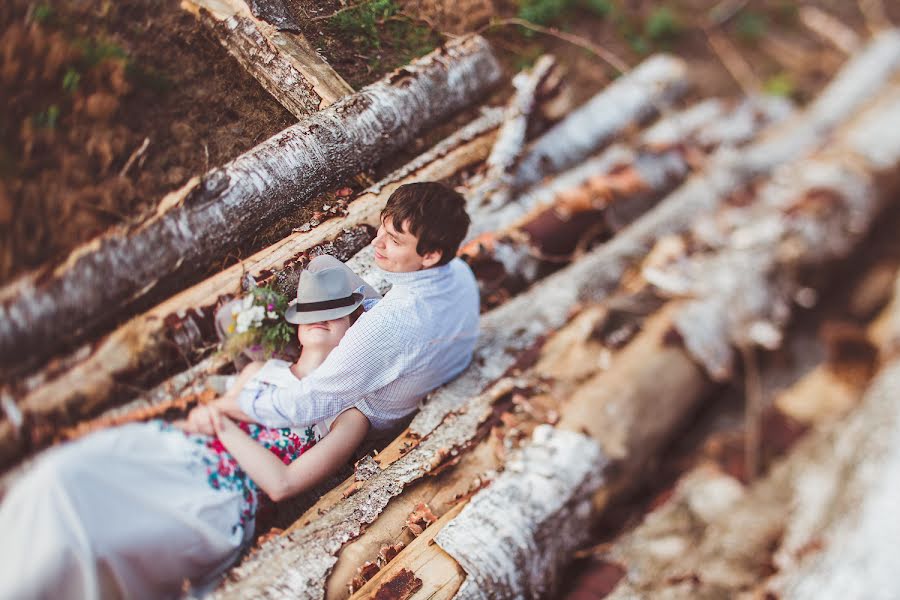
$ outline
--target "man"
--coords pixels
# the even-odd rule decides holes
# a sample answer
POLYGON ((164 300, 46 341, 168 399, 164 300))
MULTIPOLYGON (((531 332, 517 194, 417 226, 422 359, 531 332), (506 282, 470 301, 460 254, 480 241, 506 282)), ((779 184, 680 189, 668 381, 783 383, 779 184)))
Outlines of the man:
POLYGON ((304 427, 334 416, 353 406, 365 414, 375 432, 392 430, 411 414, 426 393, 457 376, 470 362, 478 334, 479 302, 477 283, 469 267, 455 256, 470 224, 462 196, 440 183, 418 183, 401 186, 391 195, 381 215, 381 225, 373 242, 375 261, 392 285, 391 290, 360 317, 320 367, 295 384, 258 397, 240 395, 234 400, 219 399, 216 406, 233 417, 261 423, 271 427, 304 427))

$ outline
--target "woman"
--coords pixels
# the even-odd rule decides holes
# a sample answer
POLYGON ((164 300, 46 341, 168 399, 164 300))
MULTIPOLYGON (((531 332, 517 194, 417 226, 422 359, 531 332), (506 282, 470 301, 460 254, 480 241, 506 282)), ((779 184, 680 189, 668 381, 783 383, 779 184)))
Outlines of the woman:
MULTIPOLYGON (((212 409, 194 409, 189 420, 176 424, 153 421, 107 429, 46 452, 0 505, 0 530, 3 540, 0 555, 0 598, 69 597, 162 597, 179 595, 187 582, 197 587, 209 583, 233 562, 252 535, 263 492, 275 502, 310 488, 346 463, 369 431, 368 419, 355 409, 301 431, 234 422, 212 409)), ((309 373, 323 361, 361 312, 363 299, 362 280, 336 259, 318 256, 301 275, 297 297, 285 317, 297 325, 302 352, 296 363, 275 360, 246 366, 228 393, 253 394, 309 373)))

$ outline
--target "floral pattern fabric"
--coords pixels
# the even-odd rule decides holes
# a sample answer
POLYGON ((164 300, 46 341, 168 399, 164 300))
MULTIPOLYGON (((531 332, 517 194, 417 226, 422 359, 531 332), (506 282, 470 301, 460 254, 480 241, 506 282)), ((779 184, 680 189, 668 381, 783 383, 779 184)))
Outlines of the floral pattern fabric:
MULTIPOLYGON (((213 488, 239 493, 242 497, 240 522, 234 527, 244 527, 255 518, 260 500, 260 490, 225 447, 218 438, 185 432, 164 421, 156 421, 161 430, 166 430, 183 435, 193 443, 194 455, 198 463, 205 470, 207 483, 213 488)), ((319 437, 315 428, 307 427, 304 431, 290 428, 270 428, 254 423, 239 422, 238 426, 249 436, 274 454, 285 464, 289 464, 316 443, 319 437)))

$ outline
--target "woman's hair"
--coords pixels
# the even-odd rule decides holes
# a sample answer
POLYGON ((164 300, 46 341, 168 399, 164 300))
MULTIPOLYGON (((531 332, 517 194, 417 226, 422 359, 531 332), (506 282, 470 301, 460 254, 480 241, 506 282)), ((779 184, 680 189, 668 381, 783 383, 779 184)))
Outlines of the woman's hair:
POLYGON ((354 325, 358 319, 364 312, 364 308, 361 304, 349 315, 350 319, 350 326, 354 325))
POLYGON ((381 213, 382 220, 390 219, 393 226, 398 232, 403 233, 407 225, 412 234, 418 238, 416 251, 421 256, 434 251, 441 251, 441 257, 436 266, 444 265, 454 258, 469 228, 470 219, 465 209, 465 200, 459 193, 441 183, 433 182, 422 182, 402 185, 392 193, 381 213))

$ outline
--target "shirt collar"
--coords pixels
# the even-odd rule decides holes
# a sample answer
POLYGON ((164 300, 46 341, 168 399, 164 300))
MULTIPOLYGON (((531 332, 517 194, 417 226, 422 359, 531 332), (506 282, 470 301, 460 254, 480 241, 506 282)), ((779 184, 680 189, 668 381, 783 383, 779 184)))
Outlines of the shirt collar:
POLYGON ((451 263, 440 266, 411 272, 390 272, 382 270, 381 272, 385 279, 391 283, 392 287, 401 286, 411 286, 430 285, 447 276, 451 268, 451 263))

